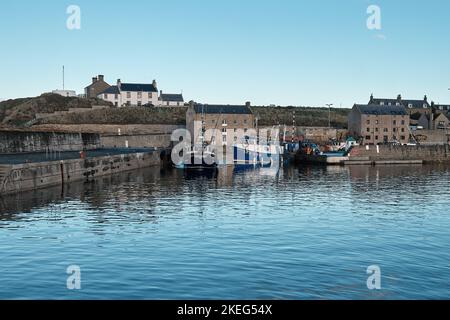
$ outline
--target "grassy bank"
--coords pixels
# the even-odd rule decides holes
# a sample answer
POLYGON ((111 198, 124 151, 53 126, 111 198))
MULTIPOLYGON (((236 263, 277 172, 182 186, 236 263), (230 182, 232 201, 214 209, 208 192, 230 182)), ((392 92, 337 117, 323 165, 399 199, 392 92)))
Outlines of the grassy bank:
MULTIPOLYGON (((71 114, 43 119, 38 123, 42 124, 152 124, 185 125, 185 116, 187 108, 183 107, 163 108, 126 107, 124 108, 116 108, 101 110, 97 110, 81 114, 71 114)), ((297 125, 302 126, 328 126, 328 120, 329 114, 328 109, 312 108, 276 107, 252 107, 252 111, 259 120, 259 125, 264 126, 271 126, 281 124, 291 125, 293 122, 293 117, 294 111, 297 125)), ((332 109, 331 116, 331 124, 333 127, 346 128, 347 122, 348 109, 332 109)))
MULTIPOLYGON (((130 107, 112 108, 98 110, 94 110, 82 113, 73 113, 41 119, 35 124, 59 124, 63 125, 70 124, 142 124, 181 125, 185 124, 186 107, 160 108, 130 107)), ((109 103, 99 99, 68 98, 53 94, 45 94, 34 98, 27 98, 4 101, 0 103, 0 126, 21 127, 35 119, 36 113, 52 113, 56 111, 66 111, 72 108, 90 108, 95 105, 109 105, 109 103)), ((269 107, 257 106, 251 107, 261 126, 286 125, 292 125, 294 116, 298 126, 309 126, 326 127, 329 123, 329 110, 325 108, 303 107, 269 107)), ((331 109, 331 126, 339 128, 346 128, 349 109, 331 109)))
POLYGON ((71 108, 90 108, 95 105, 111 105, 111 104, 100 99, 86 99, 75 97, 65 97, 55 94, 44 94, 38 97, 15 99, 0 102, 0 125, 4 125, 12 127, 16 126, 19 127, 34 119, 37 113, 52 113, 58 111, 67 111, 71 108))

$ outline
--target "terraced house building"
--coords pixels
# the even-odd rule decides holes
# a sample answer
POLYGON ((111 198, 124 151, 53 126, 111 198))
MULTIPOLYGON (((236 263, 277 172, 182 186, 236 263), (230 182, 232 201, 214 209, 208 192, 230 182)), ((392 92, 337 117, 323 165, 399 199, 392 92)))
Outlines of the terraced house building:
POLYGON ((397 99, 379 98, 375 98, 371 95, 368 105, 393 106, 404 106, 407 113, 411 115, 415 113, 428 114, 432 112, 432 105, 430 104, 426 95, 424 97, 422 100, 404 99, 403 100, 402 95, 398 94, 397 99))
POLYGON ((98 98, 111 102, 114 106, 118 107, 127 106, 157 106, 159 101, 157 86, 155 79, 152 84, 121 83, 121 79, 117 80, 117 85, 109 87, 98 95, 98 98))
POLYGON ((356 137, 359 137, 363 144, 368 145, 375 145, 389 143, 398 143, 405 144, 409 143, 410 135, 409 127, 410 123, 410 118, 406 108, 402 105, 383 105, 377 104, 361 105, 355 104, 348 118, 349 126, 349 133, 356 137))
POLYGON ((217 105, 197 104, 191 102, 186 114, 186 126, 192 138, 195 145, 202 141, 202 130, 214 133, 210 143, 214 144, 231 145, 238 142, 241 137, 255 128, 255 118, 248 102, 244 105, 217 105))
POLYGON ((184 106, 184 101, 183 94, 170 94, 164 93, 160 90, 159 102, 159 106, 174 107, 179 107, 184 106))

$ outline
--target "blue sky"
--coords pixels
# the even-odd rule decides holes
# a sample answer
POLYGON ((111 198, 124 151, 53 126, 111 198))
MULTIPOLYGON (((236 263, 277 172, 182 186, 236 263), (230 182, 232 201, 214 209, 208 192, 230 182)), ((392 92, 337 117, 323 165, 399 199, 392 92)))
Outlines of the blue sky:
POLYGON ((66 88, 81 92, 95 74, 103 74, 111 85, 119 78, 124 82, 150 82, 157 78, 159 89, 175 93, 183 90, 185 99, 208 103, 243 103, 250 100, 253 104, 302 105, 320 106, 333 102, 336 106, 351 107, 353 103, 366 103, 372 91, 376 96, 395 97, 400 93, 407 98, 422 98, 425 93, 435 102, 450 103, 450 41, 450 21, 447 16, 450 11, 450 2, 445 0, 414 1, 400 0, 317 0, 313 1, 291 0, 270 1, 262 0, 167 0, 161 1, 145 0, 111 1, 64 0, 32 1, 15 0, 1 3, 0 12, 0 98, 11 98, 36 95, 61 87, 61 65, 66 67, 66 88), (373 4, 380 6, 382 17, 382 31, 370 30, 366 27, 367 7, 373 4), (81 7, 81 30, 66 29, 67 7, 72 4, 81 7))

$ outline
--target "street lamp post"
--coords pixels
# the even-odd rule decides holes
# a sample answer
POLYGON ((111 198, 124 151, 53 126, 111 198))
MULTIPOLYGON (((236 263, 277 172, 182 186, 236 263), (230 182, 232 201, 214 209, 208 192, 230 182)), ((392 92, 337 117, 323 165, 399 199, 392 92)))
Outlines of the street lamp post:
POLYGON ((329 109, 329 128, 331 128, 331 107, 335 104, 326 104, 326 105, 329 109))

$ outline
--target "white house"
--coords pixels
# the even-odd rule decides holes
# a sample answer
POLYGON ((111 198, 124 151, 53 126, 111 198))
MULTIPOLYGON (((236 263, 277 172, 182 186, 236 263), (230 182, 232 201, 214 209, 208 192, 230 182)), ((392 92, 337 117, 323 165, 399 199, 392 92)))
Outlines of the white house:
POLYGON ((164 94, 161 90, 159 100, 159 106, 174 107, 180 106, 184 106, 184 99, 182 94, 164 94))
POLYGON ((150 105, 157 106, 159 101, 158 95, 157 84, 155 80, 150 84, 122 83, 119 78, 116 86, 112 86, 101 92, 97 97, 112 103, 117 107, 128 106, 139 106, 150 105))

